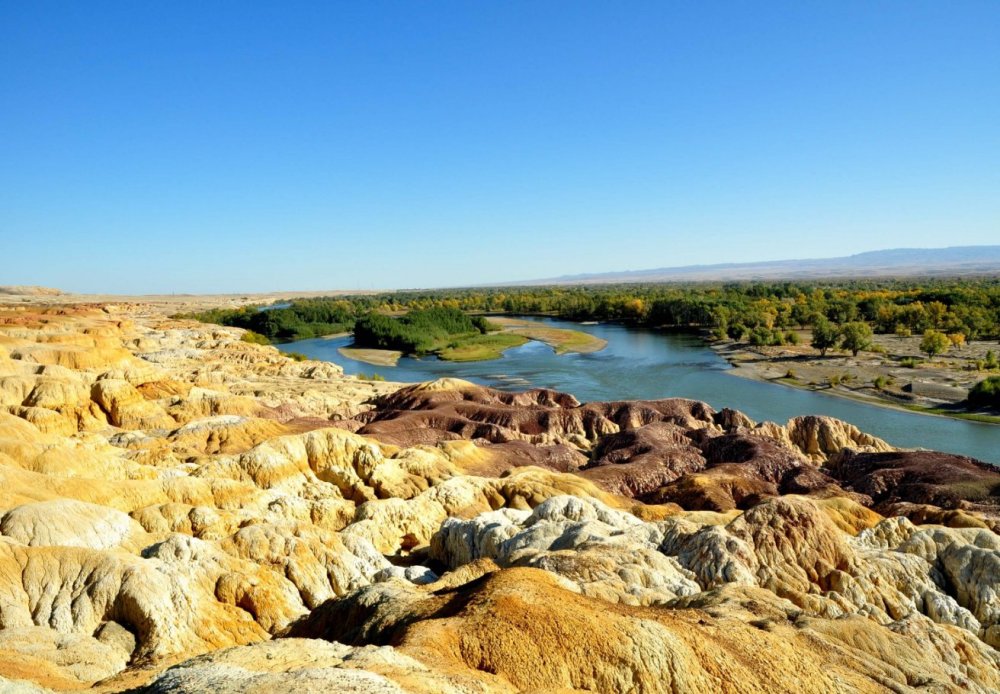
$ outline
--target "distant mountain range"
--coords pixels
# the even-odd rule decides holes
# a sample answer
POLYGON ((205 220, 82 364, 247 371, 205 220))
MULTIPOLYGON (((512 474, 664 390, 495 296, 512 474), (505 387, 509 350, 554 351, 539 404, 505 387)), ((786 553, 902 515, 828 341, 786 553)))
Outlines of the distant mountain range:
POLYGON ((1000 245, 954 247, 931 249, 902 248, 867 252, 846 257, 700 265, 573 275, 515 283, 521 285, 590 284, 689 281, 783 280, 832 279, 837 278, 962 276, 1000 274, 1000 245))

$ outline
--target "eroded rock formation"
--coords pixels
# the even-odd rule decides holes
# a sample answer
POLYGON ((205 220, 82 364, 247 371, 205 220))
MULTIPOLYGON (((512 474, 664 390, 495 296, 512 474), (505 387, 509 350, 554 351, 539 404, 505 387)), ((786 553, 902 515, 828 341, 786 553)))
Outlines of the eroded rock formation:
POLYGON ((226 691, 494 692, 560 690, 675 692, 992 691, 1000 690, 1000 540, 997 535, 999 474, 983 463, 942 453, 901 451, 837 419, 805 416, 779 426, 689 400, 589 403, 549 390, 506 393, 451 379, 410 386, 358 381, 328 363, 289 360, 274 349, 240 341, 241 331, 166 318, 154 306, 0 309, 0 674, 2 687, 76 689, 100 682, 101 690, 226 691))

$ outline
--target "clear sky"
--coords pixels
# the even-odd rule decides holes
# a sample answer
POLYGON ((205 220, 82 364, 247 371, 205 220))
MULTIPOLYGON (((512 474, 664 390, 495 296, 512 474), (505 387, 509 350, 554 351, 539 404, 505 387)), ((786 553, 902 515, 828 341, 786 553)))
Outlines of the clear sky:
POLYGON ((0 0, 0 284, 39 284, 77 291, 137 293, 431 287, 702 263, 836 256, 880 248, 1000 243, 1000 1, 616 2, 178 2, 66 2, 0 0))

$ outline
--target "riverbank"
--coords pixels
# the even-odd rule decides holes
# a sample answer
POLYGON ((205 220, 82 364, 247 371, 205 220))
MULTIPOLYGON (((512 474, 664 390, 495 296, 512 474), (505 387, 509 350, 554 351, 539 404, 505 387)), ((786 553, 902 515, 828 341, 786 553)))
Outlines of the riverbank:
POLYGON ((975 363, 985 358, 986 352, 998 346, 990 342, 973 342, 930 360, 919 351, 920 337, 874 336, 871 350, 860 352, 856 357, 846 352, 830 352, 824 358, 808 345, 811 338, 809 331, 797 331, 801 344, 765 347, 727 341, 712 344, 711 348, 734 367, 729 373, 740 377, 838 396, 898 410, 963 419, 1000 425, 1000 414, 969 410, 965 404, 969 388, 990 374, 974 368, 975 363))

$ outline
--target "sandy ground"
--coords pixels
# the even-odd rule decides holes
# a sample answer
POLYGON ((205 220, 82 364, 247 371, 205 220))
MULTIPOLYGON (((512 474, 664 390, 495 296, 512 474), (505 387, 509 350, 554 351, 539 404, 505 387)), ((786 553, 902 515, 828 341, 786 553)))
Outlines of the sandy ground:
POLYGON ((920 336, 901 338, 889 335, 876 335, 873 340, 875 351, 862 351, 855 357, 848 352, 830 350, 825 358, 808 345, 811 337, 808 331, 801 331, 799 346, 757 347, 730 341, 714 344, 713 348, 736 367, 731 373, 739 376, 817 390, 825 390, 833 394, 861 398, 889 406, 930 409, 946 414, 967 412, 964 402, 971 387, 994 372, 976 371, 975 362, 984 359, 989 349, 1000 355, 1000 344, 978 340, 931 359, 919 351, 920 336), (904 367, 901 362, 908 357, 921 362, 913 368, 904 367), (880 389, 874 382, 879 378, 883 379, 880 389))
POLYGON ((402 355, 402 352, 393 350, 342 347, 338 349, 339 353, 347 358, 378 366, 395 366, 402 355))

